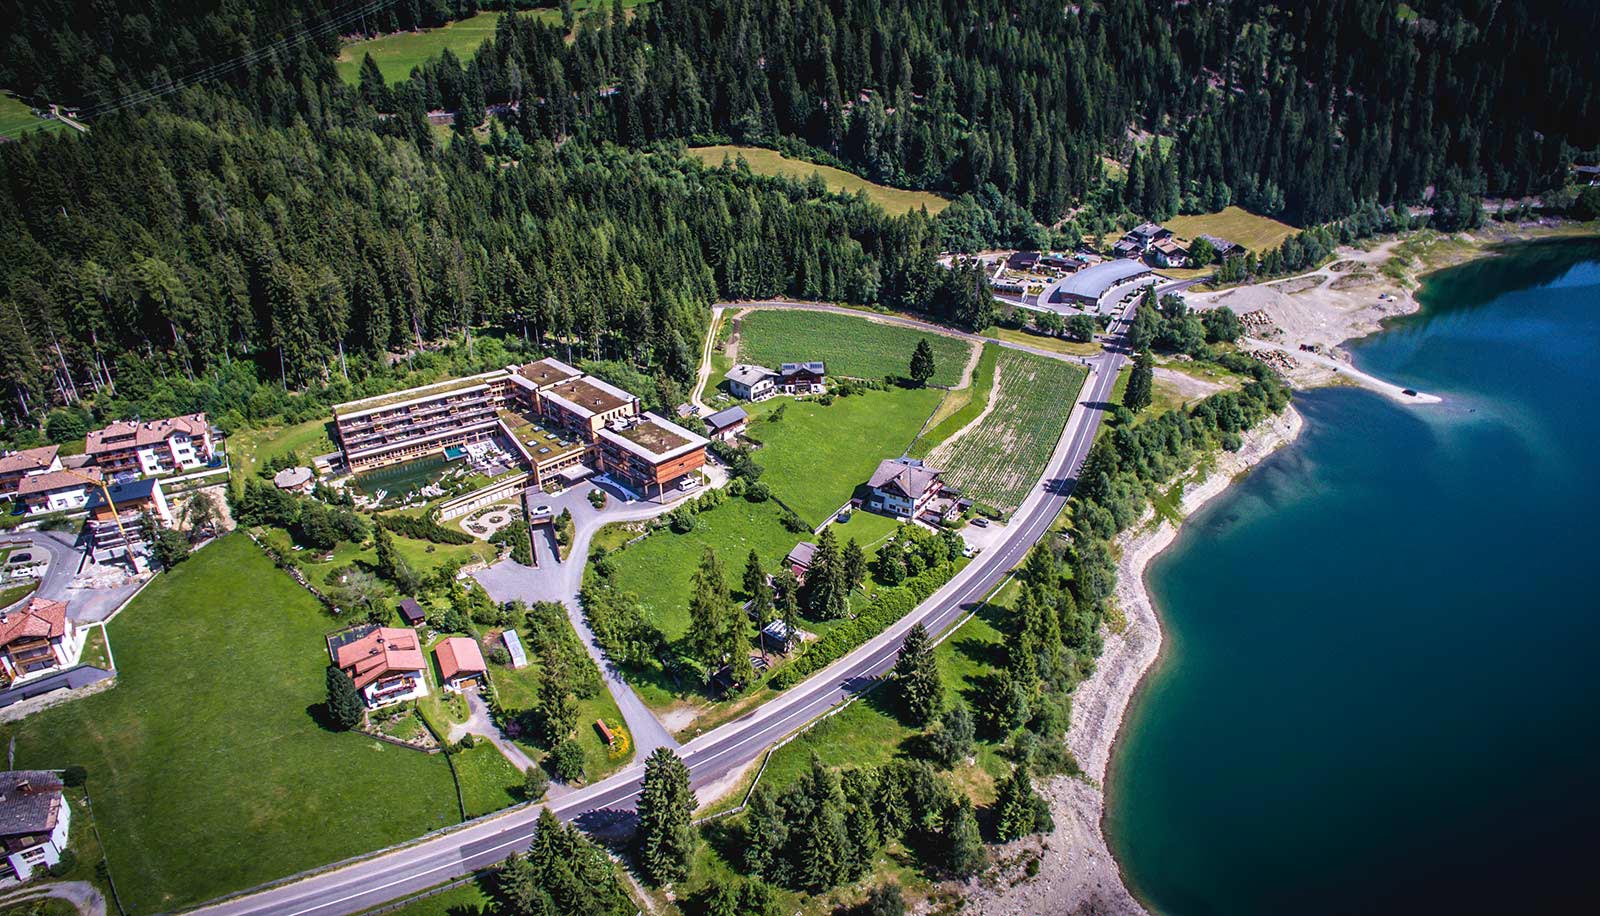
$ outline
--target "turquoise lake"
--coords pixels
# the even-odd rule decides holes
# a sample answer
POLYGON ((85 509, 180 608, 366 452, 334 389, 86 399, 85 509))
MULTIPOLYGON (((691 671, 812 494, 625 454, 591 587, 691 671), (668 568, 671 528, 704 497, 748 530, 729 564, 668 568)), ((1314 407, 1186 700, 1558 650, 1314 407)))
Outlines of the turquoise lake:
POLYGON ((1600 241, 1534 243, 1431 276, 1421 295, 1424 310, 1351 347, 1358 365, 1374 374, 1447 398, 1444 405, 1406 407, 1359 390, 1322 390, 1295 397, 1308 425, 1301 437, 1188 521, 1177 543, 1151 566, 1147 577, 1165 627, 1164 653, 1135 701, 1111 762, 1106 832, 1132 889, 1155 910, 1177 916, 1244 914, 1593 912, 1600 892, 1600 674, 1600 540, 1593 529, 1600 507, 1600 241))

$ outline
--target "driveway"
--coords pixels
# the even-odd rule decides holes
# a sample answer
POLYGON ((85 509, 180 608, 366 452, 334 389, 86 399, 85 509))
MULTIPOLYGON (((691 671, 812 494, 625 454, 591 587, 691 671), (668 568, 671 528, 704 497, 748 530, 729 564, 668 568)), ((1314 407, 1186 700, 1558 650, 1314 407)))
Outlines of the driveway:
POLYGON ((95 586, 99 580, 89 576, 88 571, 96 568, 90 563, 83 578, 79 578, 80 568, 84 565, 85 553, 79 549, 75 536, 55 531, 32 531, 0 535, 0 546, 27 544, 49 556, 49 566, 37 592, 41 598, 68 602, 70 618, 79 623, 104 622, 128 600, 145 580, 122 577, 115 585, 95 586))
POLYGON ((562 603, 576 633, 602 674, 603 681, 616 702, 635 743, 636 759, 642 759, 657 747, 676 748, 680 746, 625 680, 618 666, 612 664, 592 632, 578 599, 590 544, 595 532, 604 524, 647 520, 670 510, 675 505, 644 501, 625 503, 622 491, 592 482, 572 487, 557 496, 530 489, 525 495, 527 506, 548 505, 556 516, 564 509, 571 511, 576 531, 566 561, 556 561, 552 526, 535 526, 533 544, 537 569, 507 559, 473 575, 495 601, 552 601, 562 603), (600 486, 610 497, 604 509, 596 510, 586 496, 594 486, 600 486))
POLYGON ((495 724, 489 710, 476 689, 470 689, 464 693, 470 713, 467 722, 453 725, 447 739, 454 742, 469 734, 485 738, 492 744, 518 769, 524 772, 537 765, 528 755, 508 739, 495 724))
POLYGON ((74 906, 82 916, 106 916, 107 911, 105 899, 99 890, 89 882, 76 881, 29 885, 0 897, 0 907, 49 897, 66 900, 74 906))

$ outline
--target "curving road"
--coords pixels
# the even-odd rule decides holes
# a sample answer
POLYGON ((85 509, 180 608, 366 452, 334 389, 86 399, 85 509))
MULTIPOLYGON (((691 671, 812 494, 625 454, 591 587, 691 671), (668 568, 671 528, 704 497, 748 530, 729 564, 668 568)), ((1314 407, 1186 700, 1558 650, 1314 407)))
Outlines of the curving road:
MULTIPOLYGON (((1103 354, 1088 361, 1091 370, 1044 476, 1012 518, 1003 541, 983 553, 918 608, 856 651, 742 718, 700 736, 679 749, 695 786, 702 786, 751 761, 776 742, 865 688, 891 667, 905 632, 919 621, 936 634, 956 622, 1021 563, 1031 546, 1045 536, 1071 492, 1109 401, 1114 382, 1128 355, 1121 339, 1133 314, 1131 308, 1120 314, 1109 330, 1113 338, 1103 354)), ((497 816, 431 835, 394 850, 332 866, 316 874, 204 906, 198 912, 219 916, 342 916, 357 913, 498 862, 511 852, 528 847, 540 807, 527 805, 497 816)), ((594 828, 629 817, 644 767, 640 763, 601 782, 548 803, 552 811, 563 820, 594 828)))

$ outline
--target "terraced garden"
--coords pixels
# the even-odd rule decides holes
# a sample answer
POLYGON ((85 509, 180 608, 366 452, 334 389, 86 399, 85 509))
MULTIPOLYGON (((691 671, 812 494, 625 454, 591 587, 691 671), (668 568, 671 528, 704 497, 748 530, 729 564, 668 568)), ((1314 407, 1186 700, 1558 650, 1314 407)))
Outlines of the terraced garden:
POLYGON ((811 310, 757 309, 740 319, 738 362, 764 365, 775 369, 783 362, 825 360, 830 375, 870 379, 907 375, 911 356, 919 340, 927 339, 934 352, 935 372, 929 384, 948 387, 959 382, 973 345, 962 339, 869 321, 865 318, 811 310))
POLYGON ((1019 506, 1043 470, 1058 441, 1086 374, 1081 367, 1058 360, 1006 349, 999 355, 998 380, 987 415, 928 453, 928 462, 946 471, 946 479, 968 497, 1008 514, 1019 506))

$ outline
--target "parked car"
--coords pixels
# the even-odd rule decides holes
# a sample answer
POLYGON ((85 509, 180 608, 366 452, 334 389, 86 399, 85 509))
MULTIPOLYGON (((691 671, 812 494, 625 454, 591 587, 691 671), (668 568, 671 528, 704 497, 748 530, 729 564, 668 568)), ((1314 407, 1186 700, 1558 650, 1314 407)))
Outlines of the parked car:
POLYGON ((989 527, 989 521, 986 517, 978 516, 972 519, 972 524, 977 527, 984 528, 989 527))

